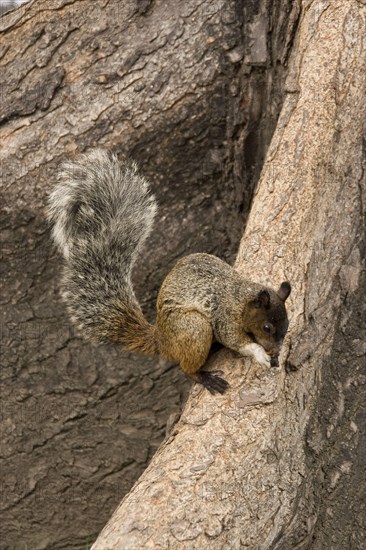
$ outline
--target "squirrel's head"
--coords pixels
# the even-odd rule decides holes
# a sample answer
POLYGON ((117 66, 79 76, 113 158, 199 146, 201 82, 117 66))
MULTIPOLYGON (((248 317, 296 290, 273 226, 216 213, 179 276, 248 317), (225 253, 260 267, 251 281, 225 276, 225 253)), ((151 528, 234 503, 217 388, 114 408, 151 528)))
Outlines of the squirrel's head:
POLYGON ((278 357, 282 343, 288 328, 288 319, 285 306, 285 302, 291 291, 291 286, 289 282, 283 282, 277 292, 269 288, 264 288, 258 292, 256 296, 249 302, 245 312, 246 320, 246 330, 252 337, 254 341, 262 346, 271 357, 271 366, 278 367, 278 357))

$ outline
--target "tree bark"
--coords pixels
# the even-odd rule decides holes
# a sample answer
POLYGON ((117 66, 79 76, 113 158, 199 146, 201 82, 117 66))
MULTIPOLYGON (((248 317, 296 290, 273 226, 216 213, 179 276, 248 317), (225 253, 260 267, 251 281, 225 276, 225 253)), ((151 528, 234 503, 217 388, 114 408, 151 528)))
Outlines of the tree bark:
POLYGON ((0 120, 2 283, 2 357, 1 380, 2 416, 1 459, 1 549, 84 549, 93 541, 120 500, 143 471, 164 437, 167 418, 179 412, 189 386, 177 367, 127 354, 116 347, 92 346, 72 330, 59 296, 60 257, 53 250, 45 217, 46 197, 54 184, 55 170, 61 159, 92 146, 100 146, 133 156, 152 182, 161 209, 154 233, 136 270, 136 288, 147 315, 152 319, 157 288, 178 257, 191 252, 211 252, 229 261, 234 260, 264 155, 274 130, 282 100, 287 61, 297 23, 298 4, 289 0, 260 1, 136 0, 37 0, 25 4, 0 18, 0 74, 1 96, 0 120))
POLYGON ((366 3, 355 0, 313 1, 302 1, 302 14, 292 53, 290 71, 286 83, 286 97, 260 180, 236 264, 240 272, 256 280, 277 286, 285 278, 293 284, 290 312, 291 328, 281 359, 287 369, 266 370, 225 350, 213 366, 222 369, 232 389, 221 398, 194 387, 181 418, 146 470, 119 506, 93 546, 93 550, 168 548, 361 549, 366 542, 365 509, 365 383, 364 304, 365 288, 365 135, 366 75, 365 67, 366 3))

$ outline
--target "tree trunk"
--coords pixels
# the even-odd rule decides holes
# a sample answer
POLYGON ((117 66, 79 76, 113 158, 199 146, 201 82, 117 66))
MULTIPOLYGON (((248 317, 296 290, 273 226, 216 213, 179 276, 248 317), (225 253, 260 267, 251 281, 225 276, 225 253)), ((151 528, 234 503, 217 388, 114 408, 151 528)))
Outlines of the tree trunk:
POLYGON ((1 173, 2 302, 3 306, 1 389, 2 404, 1 471, 1 518, 0 549, 84 549, 93 541, 120 500, 142 472, 163 439, 167 419, 178 412, 189 386, 177 367, 127 354, 113 346, 92 346, 73 332, 59 296, 60 258, 52 248, 44 210, 49 191, 54 184, 55 170, 61 159, 96 145, 134 156, 152 182, 161 208, 155 230, 136 270, 136 290, 148 315, 152 318, 157 289, 176 258, 191 252, 209 251, 231 262, 237 249, 263 159, 274 130, 282 99, 286 65, 298 19, 299 5, 289 0, 246 2, 242 0, 219 0, 203 2, 196 0, 94 0, 38 0, 27 3, 0 18, 0 62, 1 104, 0 111, 1 173))
POLYGON ((365 63, 366 3, 355 0, 302 1, 302 14, 292 54, 290 70, 286 83, 286 98, 268 154, 237 259, 237 270, 255 280, 276 285, 286 278, 293 284, 290 313, 291 329, 281 361, 288 367, 270 371, 226 351, 212 363, 223 370, 232 390, 220 398, 198 388, 193 389, 180 420, 131 491, 124 499, 93 546, 93 550, 177 548, 322 549, 364 548, 366 539, 365 488, 365 333, 364 299, 366 287, 364 266, 365 248, 364 218, 365 208, 365 151, 363 141, 365 129, 366 81, 365 63))

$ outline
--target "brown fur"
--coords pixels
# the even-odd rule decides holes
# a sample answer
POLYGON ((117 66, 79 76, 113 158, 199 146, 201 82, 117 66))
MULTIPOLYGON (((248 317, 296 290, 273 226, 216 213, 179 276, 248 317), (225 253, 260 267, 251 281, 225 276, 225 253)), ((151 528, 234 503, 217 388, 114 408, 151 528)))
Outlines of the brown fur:
POLYGON ((114 307, 110 310, 115 312, 114 318, 110 318, 110 323, 107 330, 109 338, 114 342, 123 344, 125 348, 131 351, 136 351, 148 355, 160 355, 160 340, 156 326, 149 323, 145 318, 141 310, 133 306, 126 307, 126 304, 115 302, 114 307))
POLYGON ((210 350, 213 338, 213 333, 212 328, 209 322, 203 315, 196 311, 192 310, 181 310, 177 311, 172 311, 166 316, 159 316, 159 329, 161 341, 161 356, 179 361, 181 369, 191 378, 205 363, 210 350))

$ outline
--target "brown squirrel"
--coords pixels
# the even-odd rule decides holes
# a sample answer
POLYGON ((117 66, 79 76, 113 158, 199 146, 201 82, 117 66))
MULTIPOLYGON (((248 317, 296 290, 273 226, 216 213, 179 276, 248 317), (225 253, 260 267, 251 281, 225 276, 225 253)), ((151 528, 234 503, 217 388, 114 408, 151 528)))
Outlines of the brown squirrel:
POLYGON ((283 282, 277 292, 254 282, 245 279, 229 265, 212 255, 200 253, 188 255, 180 260, 166 277, 158 295, 156 325, 150 325, 144 317, 134 293, 131 281, 131 271, 137 255, 150 231, 156 210, 155 198, 151 195, 148 183, 131 160, 118 161, 117 157, 100 149, 94 149, 72 162, 62 163, 58 175, 58 183, 49 198, 49 218, 53 224, 53 236, 65 259, 63 282, 63 295, 73 320, 89 338, 103 342, 122 343, 125 348, 178 361, 182 370, 193 380, 202 384, 212 393, 223 393, 228 386, 227 382, 217 375, 200 370, 205 363, 214 340, 242 355, 254 357, 262 365, 278 366, 278 355, 288 327, 285 302, 291 291, 289 282, 283 282))

